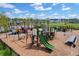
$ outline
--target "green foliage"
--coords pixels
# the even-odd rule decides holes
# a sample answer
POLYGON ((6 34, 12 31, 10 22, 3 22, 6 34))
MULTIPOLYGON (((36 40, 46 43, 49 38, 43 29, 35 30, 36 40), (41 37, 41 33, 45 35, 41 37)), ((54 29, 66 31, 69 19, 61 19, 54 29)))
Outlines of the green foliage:
POLYGON ((0 56, 10 56, 17 55, 15 53, 11 51, 8 47, 4 46, 4 44, 2 43, 0 43, 0 56), (4 47, 5 47, 5 48, 4 49, 4 47))
POLYGON ((50 26, 53 27, 63 27, 68 28, 72 29, 70 28, 75 29, 79 29, 79 24, 77 23, 65 23, 67 24, 63 23, 50 23, 50 26))
POLYGON ((6 31, 8 27, 9 19, 5 14, 0 13, 0 26, 3 26, 6 30, 4 31, 6 31))

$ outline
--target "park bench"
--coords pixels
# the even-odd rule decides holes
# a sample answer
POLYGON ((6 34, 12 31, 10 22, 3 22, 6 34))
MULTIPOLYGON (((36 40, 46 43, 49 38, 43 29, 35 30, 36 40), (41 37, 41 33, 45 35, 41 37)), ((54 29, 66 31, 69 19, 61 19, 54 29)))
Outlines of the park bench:
POLYGON ((66 40, 65 44, 70 45, 68 46, 72 46, 72 44, 74 48, 77 41, 77 37, 75 36, 71 36, 66 40))

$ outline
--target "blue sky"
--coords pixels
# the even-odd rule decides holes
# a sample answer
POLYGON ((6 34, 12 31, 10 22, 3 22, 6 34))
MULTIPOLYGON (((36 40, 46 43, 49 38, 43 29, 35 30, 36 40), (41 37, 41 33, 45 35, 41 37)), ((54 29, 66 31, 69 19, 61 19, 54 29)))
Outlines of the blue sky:
POLYGON ((42 19, 49 18, 79 18, 79 4, 77 3, 0 3, 0 12, 5 12, 5 14, 9 17, 14 18, 18 17, 23 18, 29 18, 29 17, 37 19, 36 18, 42 19))

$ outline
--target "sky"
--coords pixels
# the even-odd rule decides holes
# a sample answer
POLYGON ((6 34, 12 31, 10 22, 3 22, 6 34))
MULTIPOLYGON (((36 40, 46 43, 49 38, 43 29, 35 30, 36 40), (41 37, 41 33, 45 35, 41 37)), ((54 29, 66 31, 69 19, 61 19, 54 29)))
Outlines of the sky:
POLYGON ((65 18, 79 18, 79 4, 77 3, 0 3, 0 12, 5 12, 6 16, 10 17, 11 18, 19 18, 17 17, 22 18, 28 18, 41 19, 49 18, 52 19, 57 18, 55 19, 60 18, 58 19, 65 18))

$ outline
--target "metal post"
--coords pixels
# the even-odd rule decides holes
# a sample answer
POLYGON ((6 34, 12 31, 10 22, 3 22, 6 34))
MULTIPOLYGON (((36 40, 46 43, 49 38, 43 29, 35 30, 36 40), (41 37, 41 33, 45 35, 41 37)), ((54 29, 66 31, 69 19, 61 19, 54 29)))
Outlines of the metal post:
POLYGON ((20 40, 19 35, 19 31, 18 34, 18 40, 20 40))
POLYGON ((39 42, 38 37, 38 26, 37 29, 37 48, 39 45, 38 40, 39 42))
POLYGON ((26 47, 27 45, 28 33, 26 33, 26 47))

